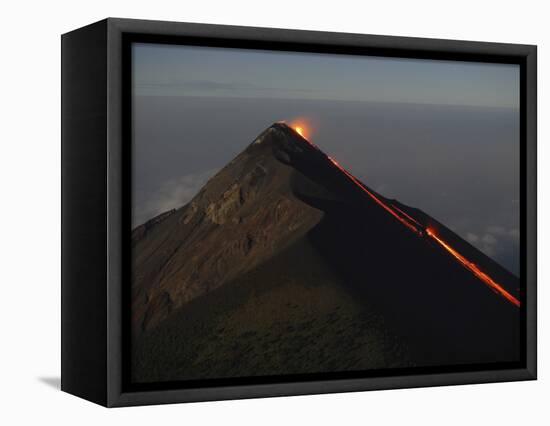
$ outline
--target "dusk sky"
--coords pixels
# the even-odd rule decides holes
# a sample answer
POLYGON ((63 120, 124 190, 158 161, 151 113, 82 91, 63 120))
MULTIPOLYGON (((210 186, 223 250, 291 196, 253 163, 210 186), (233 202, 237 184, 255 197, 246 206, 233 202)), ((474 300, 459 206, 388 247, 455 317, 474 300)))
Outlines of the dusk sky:
POLYGON ((134 44, 134 86, 136 95, 157 96, 199 96, 337 100, 346 101, 401 102, 518 108, 519 103, 519 68, 515 65, 473 63, 453 61, 442 61, 286 52, 149 44, 134 44))
POLYGON ((186 204, 212 175, 248 146, 259 133, 275 121, 301 119, 307 122, 312 140, 367 184, 384 195, 421 209, 449 227, 514 273, 519 272, 519 67, 512 65, 384 58, 148 44, 134 44, 133 49, 133 119, 134 125, 133 224, 138 225, 162 212, 186 204))

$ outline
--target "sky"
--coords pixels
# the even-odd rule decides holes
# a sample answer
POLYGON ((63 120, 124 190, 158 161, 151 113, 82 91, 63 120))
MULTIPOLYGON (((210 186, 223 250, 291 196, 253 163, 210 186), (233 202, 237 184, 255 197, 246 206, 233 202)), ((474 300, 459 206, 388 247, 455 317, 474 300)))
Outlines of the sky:
POLYGON ((253 141, 256 136, 275 121, 299 119, 307 123, 311 139, 353 173, 383 195, 421 209, 446 225, 515 274, 519 272, 519 68, 514 65, 390 58, 150 44, 134 44, 133 49, 133 225, 138 225, 160 213, 187 203, 208 179, 253 141))
POLYGON ((515 65, 472 63, 455 61, 439 61, 290 52, 284 52, 152 44, 134 44, 134 87, 137 95, 160 96, 197 96, 335 100, 352 101, 401 102, 500 107, 517 107, 519 103, 519 68, 515 65))

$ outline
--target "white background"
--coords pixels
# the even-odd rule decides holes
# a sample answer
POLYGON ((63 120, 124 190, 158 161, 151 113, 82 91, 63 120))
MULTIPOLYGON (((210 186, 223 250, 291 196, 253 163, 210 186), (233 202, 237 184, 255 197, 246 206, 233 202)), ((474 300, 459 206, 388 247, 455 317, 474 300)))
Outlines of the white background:
POLYGON ((550 206, 546 189, 550 178, 550 151, 545 142, 548 138, 549 99, 545 76, 550 76, 548 16, 543 1, 465 0, 450 2, 436 0, 318 1, 279 0, 275 1, 202 0, 198 1, 129 0, 128 1, 5 1, 2 5, 0 65, 1 102, 0 233, 1 267, 0 306, 0 424, 41 424, 156 424, 179 422, 189 424, 256 424, 269 425, 302 424, 409 424, 436 425, 491 424, 550 424, 550 374, 548 370, 549 335, 548 322, 550 310, 545 304, 548 294, 549 269, 547 256, 549 228, 544 218, 549 218, 550 206), (539 381, 528 382, 389 391, 117 409, 108 410, 59 391, 60 327, 60 34, 109 16, 318 30, 536 44, 539 48, 539 381))

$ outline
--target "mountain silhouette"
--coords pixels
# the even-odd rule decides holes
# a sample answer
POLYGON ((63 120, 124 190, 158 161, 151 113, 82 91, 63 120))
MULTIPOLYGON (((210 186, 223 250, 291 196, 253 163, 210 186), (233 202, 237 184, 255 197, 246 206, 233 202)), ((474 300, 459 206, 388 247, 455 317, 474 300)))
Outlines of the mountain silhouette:
POLYGON ((248 147, 207 182, 197 195, 184 207, 164 213, 135 229, 132 234, 132 379, 137 382, 257 376, 499 362, 514 362, 520 359, 520 298, 519 279, 426 213, 378 194, 286 124, 277 122, 260 134, 248 147))

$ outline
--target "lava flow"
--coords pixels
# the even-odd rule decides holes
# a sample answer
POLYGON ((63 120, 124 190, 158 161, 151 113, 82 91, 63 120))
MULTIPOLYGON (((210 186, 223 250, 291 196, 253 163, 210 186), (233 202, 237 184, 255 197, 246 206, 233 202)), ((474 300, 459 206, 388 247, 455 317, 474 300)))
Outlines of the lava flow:
POLYGON ((473 273, 477 277, 486 284, 494 291, 502 296, 515 306, 520 307, 520 303, 518 299, 513 296, 500 285, 493 280, 490 276, 479 269, 476 264, 469 261, 463 256, 455 250, 447 243, 437 236, 431 228, 427 228, 425 233, 429 236, 461 263, 462 265, 473 273))
MULTIPOLYGON (((427 235, 450 254, 460 263, 495 292, 503 297, 509 302, 520 308, 520 301, 507 291, 487 274, 479 269, 477 265, 467 259, 436 234, 434 230, 428 227, 426 228, 413 218, 395 205, 390 206, 378 197, 354 176, 343 167, 333 158, 323 153, 329 161, 360 189, 372 199, 380 206, 410 230, 421 237, 427 235)), ((310 145, 317 150, 322 152, 317 146, 306 138, 302 127, 298 126, 293 126, 294 130, 310 145)))
POLYGON ((393 203, 393 208, 397 210, 400 213, 411 221, 415 223, 416 225, 421 226, 422 226, 421 224, 412 217, 398 207, 394 204, 393 203))

